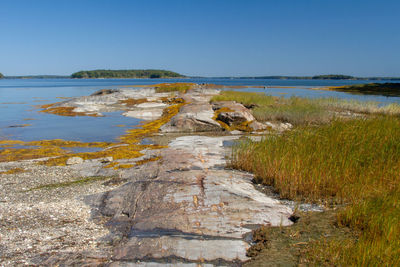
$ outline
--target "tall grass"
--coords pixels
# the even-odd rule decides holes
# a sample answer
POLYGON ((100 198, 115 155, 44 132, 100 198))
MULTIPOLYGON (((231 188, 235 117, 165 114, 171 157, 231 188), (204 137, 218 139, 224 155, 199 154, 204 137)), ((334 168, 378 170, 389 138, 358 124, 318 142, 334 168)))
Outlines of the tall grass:
POLYGON ((211 102, 224 101, 234 101, 241 103, 247 107, 251 108, 254 116, 258 121, 273 121, 288 122, 296 126, 303 125, 313 125, 326 123, 337 117, 343 116, 343 112, 366 114, 379 114, 400 115, 400 105, 396 104, 391 104, 382 106, 377 102, 364 102, 351 100, 332 98, 322 98, 312 99, 297 97, 283 98, 285 97, 276 97, 259 93, 255 93, 231 91, 223 91, 221 94, 212 98, 211 102))
POLYGON ((304 127, 277 137, 270 138, 258 143, 248 141, 241 143, 233 149, 232 163, 233 167, 255 173, 257 181, 273 186, 283 198, 299 199, 330 204, 345 204, 346 208, 338 214, 338 225, 351 227, 359 236, 357 240, 337 241, 330 241, 324 244, 320 243, 311 249, 310 258, 321 264, 345 265, 395 266, 400 264, 400 125, 400 118, 381 116, 371 119, 344 121, 335 121, 331 124, 318 127, 304 127))
POLYGON ((286 98, 281 97, 276 99, 276 101, 273 105, 265 106, 258 107, 254 108, 253 113, 254 117, 259 121, 273 121, 288 122, 294 125, 305 125, 320 124, 329 122, 334 116, 334 114, 330 112, 321 105, 314 101, 309 99, 296 97, 286 98))
POLYGON ((257 107, 273 105, 276 101, 276 98, 272 96, 266 95, 262 93, 245 92, 233 91, 223 91, 218 95, 214 96, 211 100, 212 102, 225 101, 235 101, 239 103, 241 103, 245 106, 249 107, 254 106, 259 106, 257 107))

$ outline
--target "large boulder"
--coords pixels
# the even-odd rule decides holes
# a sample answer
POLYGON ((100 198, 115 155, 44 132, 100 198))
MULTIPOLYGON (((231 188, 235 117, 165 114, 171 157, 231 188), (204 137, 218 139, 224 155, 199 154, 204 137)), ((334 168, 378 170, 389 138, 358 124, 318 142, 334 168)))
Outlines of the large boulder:
POLYGON ((178 114, 172 118, 169 122, 161 127, 161 132, 200 132, 219 131, 223 130, 219 123, 214 120, 214 112, 211 105, 207 103, 203 102, 194 102, 194 103, 183 106, 178 114))
POLYGON ((232 129, 237 129, 258 130, 262 130, 266 128, 261 124, 257 122, 254 117, 251 113, 246 107, 239 103, 232 101, 222 101, 213 103, 213 108, 216 113, 216 119, 224 124, 228 127, 232 129))

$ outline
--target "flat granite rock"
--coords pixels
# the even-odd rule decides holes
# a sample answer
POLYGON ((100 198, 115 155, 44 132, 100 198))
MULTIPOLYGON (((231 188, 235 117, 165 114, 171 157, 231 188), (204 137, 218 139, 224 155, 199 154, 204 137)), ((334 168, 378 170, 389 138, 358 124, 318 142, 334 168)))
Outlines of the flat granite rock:
POLYGON ((122 115, 128 117, 136 118, 146 120, 153 120, 157 119, 161 117, 163 113, 163 108, 147 108, 145 109, 141 109, 128 111, 123 113, 122 115))
POLYGON ((223 146, 224 142, 235 140, 234 136, 215 137, 195 136, 182 136, 170 142, 169 147, 161 151, 162 161, 152 162, 133 170, 126 171, 123 176, 128 178, 128 183, 102 196, 98 208, 103 215, 110 218, 107 224, 112 234, 109 238, 116 239, 111 236, 117 236, 121 241, 117 243, 112 257, 114 266, 124 266, 128 262, 134 263, 138 261, 149 263, 170 262, 172 258, 177 262, 201 262, 226 265, 243 262, 249 259, 246 255, 246 251, 249 247, 249 236, 255 225, 287 226, 293 223, 288 219, 293 212, 290 208, 256 190, 251 181, 253 176, 248 173, 225 169, 227 148, 223 146))

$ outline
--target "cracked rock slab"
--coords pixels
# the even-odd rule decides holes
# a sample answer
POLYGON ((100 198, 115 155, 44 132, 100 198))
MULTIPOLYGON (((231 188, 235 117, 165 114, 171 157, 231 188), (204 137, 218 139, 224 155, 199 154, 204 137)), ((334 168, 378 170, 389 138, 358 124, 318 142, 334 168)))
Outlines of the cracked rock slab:
POLYGON ((161 151, 162 162, 152 162, 131 171, 130 175, 124 174, 129 183, 104 195, 99 208, 102 214, 110 218, 108 225, 113 235, 119 236, 121 241, 116 246, 113 256, 114 261, 133 262, 141 261, 152 262, 167 261, 172 258, 193 262, 213 263, 221 261, 227 263, 247 261, 246 251, 249 246, 249 235, 254 225, 286 226, 292 223, 289 219, 292 210, 255 189, 251 181, 253 176, 248 173, 225 169, 227 148, 223 146, 224 141, 231 141, 237 137, 182 136, 170 142, 169 147, 161 151))

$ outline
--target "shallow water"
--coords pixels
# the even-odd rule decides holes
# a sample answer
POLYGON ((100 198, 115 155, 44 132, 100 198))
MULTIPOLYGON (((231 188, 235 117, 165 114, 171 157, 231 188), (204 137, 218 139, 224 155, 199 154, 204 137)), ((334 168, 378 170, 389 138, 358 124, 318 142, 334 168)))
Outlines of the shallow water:
MULTIPOLYGON (((268 95, 288 97, 297 96, 297 97, 314 98, 337 98, 353 100, 362 101, 367 101, 378 102, 382 104, 399 103, 400 105, 400 97, 391 97, 371 95, 364 95, 352 94, 341 92, 336 91, 318 90, 312 90, 302 86, 294 88, 281 88, 267 87, 266 89, 262 88, 255 88, 237 89, 233 89, 238 91, 255 92, 260 92, 264 93, 268 95)), ((229 90, 228 88, 223 90, 229 90)))
MULTIPOLYGON (((395 97, 351 95, 347 93, 305 89, 310 87, 333 86, 362 83, 377 82, 387 82, 385 81, 345 81, 323 80, 280 80, 246 79, 158 79, 154 80, 148 79, 78 79, 1 79, 0 84, 0 139, 10 139, 27 141, 47 139, 62 139, 86 142, 99 141, 114 141, 128 129, 138 125, 140 120, 122 116, 119 112, 106 113, 104 117, 65 117, 39 112, 38 105, 63 101, 65 97, 75 97, 89 95, 98 90, 108 88, 123 88, 123 86, 153 84, 164 82, 185 82, 208 83, 228 85, 269 86, 266 90, 262 88, 253 88, 239 89, 242 91, 263 92, 274 95, 288 97, 293 95, 305 97, 333 97, 382 102, 384 103, 395 102, 400 103, 400 98, 395 97), (274 86, 297 86, 297 88, 274 88, 274 86), (116 125, 127 125, 121 128, 116 125)), ((138 88, 130 88, 134 91, 138 88)))

